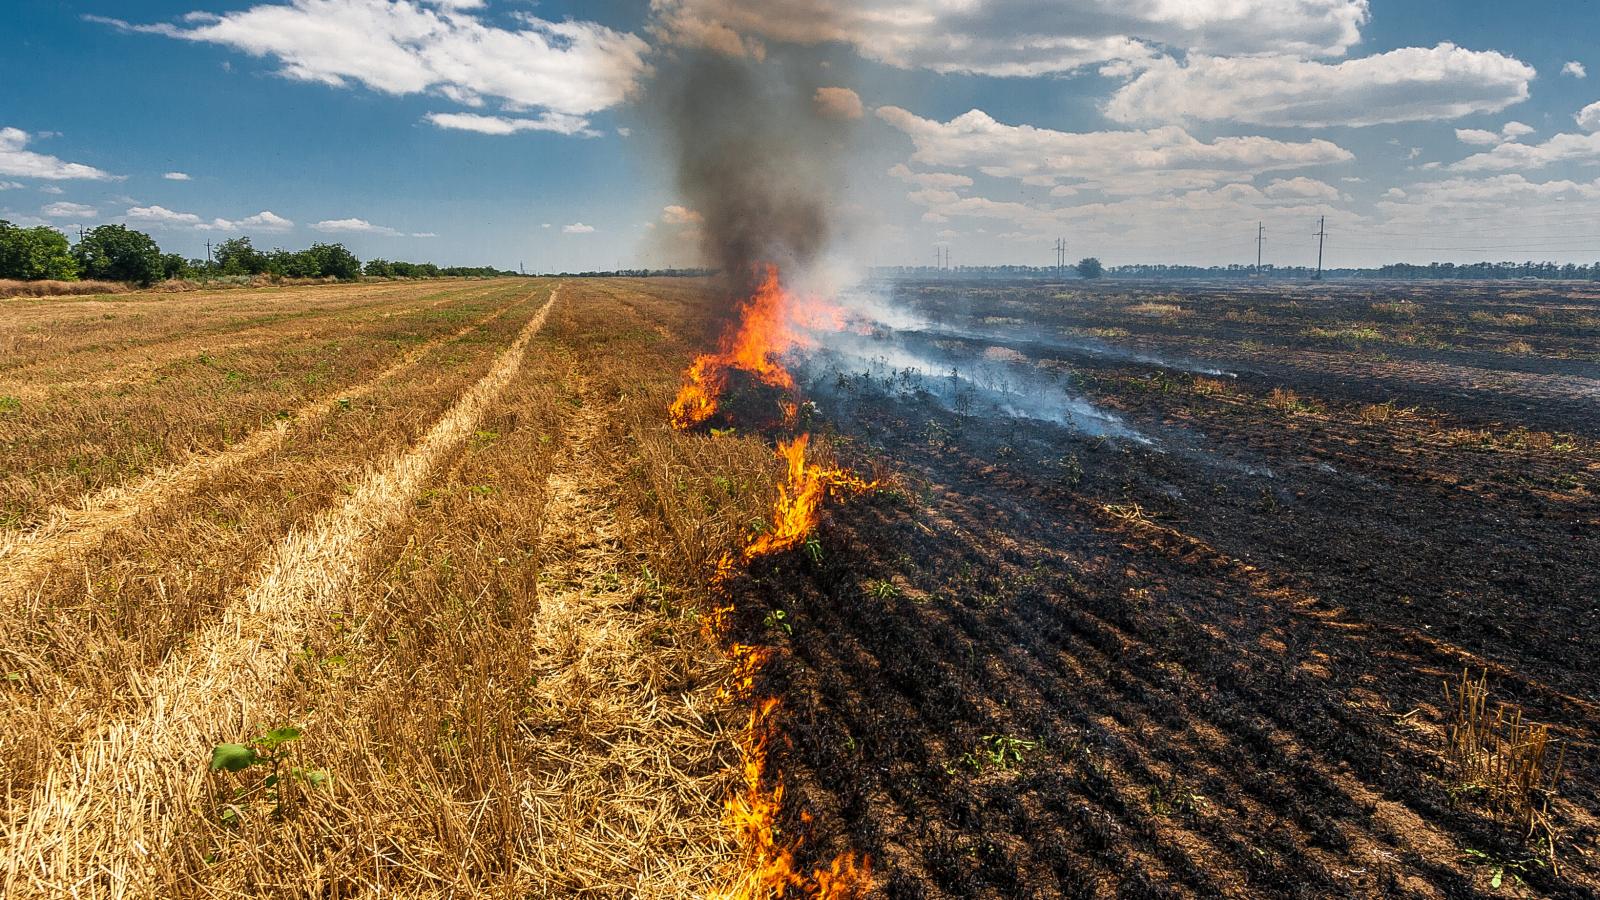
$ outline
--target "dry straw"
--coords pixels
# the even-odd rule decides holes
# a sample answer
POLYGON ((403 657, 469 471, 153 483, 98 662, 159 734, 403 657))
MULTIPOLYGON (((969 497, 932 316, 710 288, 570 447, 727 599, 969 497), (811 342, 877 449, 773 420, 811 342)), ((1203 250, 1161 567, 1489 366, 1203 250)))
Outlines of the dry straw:
POLYGON ((1565 743, 1553 737, 1549 725, 1526 721, 1521 705, 1490 701, 1486 671, 1475 680, 1464 669, 1459 680, 1444 683, 1445 701, 1452 715, 1446 731, 1446 754, 1467 787, 1481 790, 1494 814, 1529 834, 1542 822, 1562 777, 1566 751, 1565 743))

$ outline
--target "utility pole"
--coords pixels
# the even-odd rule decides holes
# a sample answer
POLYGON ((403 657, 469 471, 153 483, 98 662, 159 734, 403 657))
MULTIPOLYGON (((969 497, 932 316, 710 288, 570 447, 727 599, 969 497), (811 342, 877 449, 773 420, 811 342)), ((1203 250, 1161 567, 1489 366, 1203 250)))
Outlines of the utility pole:
POLYGON ((944 250, 944 269, 948 271, 950 268, 950 248, 947 246, 944 250))
POLYGON ((209 238, 206 243, 206 248, 207 250, 206 261, 208 271, 214 261, 212 254, 212 243, 209 238))
POLYGON ((1262 265, 1262 248, 1264 244, 1264 224, 1258 221, 1258 234, 1257 238, 1258 252, 1256 267, 1256 274, 1260 276, 1262 265))
POLYGON ((1319 231, 1315 234, 1319 238, 1317 268, 1315 279, 1320 280, 1322 275, 1323 248, 1325 236, 1325 215, 1319 218, 1319 231))

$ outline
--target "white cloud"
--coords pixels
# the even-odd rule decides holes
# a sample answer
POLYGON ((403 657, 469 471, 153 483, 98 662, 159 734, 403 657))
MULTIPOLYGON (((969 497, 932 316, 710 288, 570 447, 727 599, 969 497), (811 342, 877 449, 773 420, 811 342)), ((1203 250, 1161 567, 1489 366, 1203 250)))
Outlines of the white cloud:
POLYGON ((669 205, 663 208, 661 219, 664 224, 684 226, 697 225, 703 222, 703 217, 699 212, 680 205, 669 205))
POLYGON ((647 70, 644 40, 585 20, 548 21, 526 13, 513 13, 514 27, 491 25, 469 11, 485 6, 480 0, 436 0, 431 5, 411 0, 290 0, 286 3, 265 3, 223 14, 191 13, 180 24, 135 25, 95 16, 84 17, 122 29, 226 46, 255 56, 276 59, 282 77, 340 87, 354 83, 391 95, 432 93, 468 106, 481 106, 486 97, 500 100, 509 111, 543 110, 565 116, 581 116, 620 104, 647 70))
POLYGON ((0 191, 9 190, 21 189, 25 186, 18 182, 0 180, 0 191))
POLYGON ((1165 57, 1145 66, 1108 66, 1106 74, 1136 76, 1114 93, 1104 108, 1108 117, 1120 122, 1230 121, 1271 126, 1356 126, 1457 118, 1468 114, 1496 112, 1527 98, 1535 69, 1513 58, 1493 51, 1471 51, 1446 43, 1430 48, 1405 48, 1333 64, 1286 56, 1224 58, 1191 53, 1184 64, 1165 57))
POLYGON ((967 0, 945 3, 883 0, 651 0, 661 31, 670 41, 707 47, 733 55, 763 56, 765 40, 805 43, 841 42, 853 45, 864 56, 896 67, 1005 76, 1027 76, 1063 72, 1108 61, 1146 59, 1154 56, 1153 46, 1179 46, 1203 53, 1230 54, 1288 53, 1304 55, 1340 54, 1356 42, 1368 17, 1367 0, 1211 0, 1108 2, 1101 0, 967 0))
POLYGON ((552 223, 542 223, 540 228, 547 229, 552 227, 552 223))
POLYGON ((30 141, 30 135, 25 131, 12 127, 0 128, 0 175, 56 180, 113 180, 115 176, 88 165, 66 162, 58 158, 24 149, 30 141))
POLYGON ((410 234, 410 237, 417 238, 434 238, 438 236, 435 232, 415 232, 410 234))
POLYGON ((386 226, 377 225, 360 218, 344 218, 346 219, 324 220, 314 223, 310 227, 315 230, 326 233, 344 233, 373 234, 387 236, 401 236, 402 232, 386 226))
POLYGON ((567 234, 583 234, 592 233, 596 231, 595 227, 582 223, 574 223, 563 226, 562 231, 567 234))
POLYGON ((86 205, 69 202, 56 202, 44 206, 41 210, 41 214, 50 218, 75 218, 86 219, 98 216, 98 210, 86 205))
POLYGON ((191 176, 186 173, 174 171, 165 173, 162 177, 167 180, 176 181, 191 181, 191 176))
POLYGON ((1385 248, 1379 252, 1388 257, 1477 259, 1540 258, 1594 248, 1582 226, 1600 217, 1600 179, 1586 182, 1570 180, 1532 181, 1520 174, 1472 175, 1410 185, 1406 191, 1393 192, 1376 203, 1381 219, 1362 242, 1385 248), (1449 228, 1441 232, 1440 223, 1449 223, 1449 228))
POLYGON ((149 227, 211 231, 231 231, 248 230, 256 232, 282 232, 293 228, 293 222, 267 210, 240 220, 217 218, 206 220, 195 214, 174 211, 158 205, 129 208, 125 216, 128 221, 149 227))
MULTIPOLYGON (((1286 142, 1260 137, 1222 137, 1209 142, 1198 140, 1181 127, 1169 126, 1145 130, 1077 133, 1001 123, 980 110, 972 110, 945 123, 922 118, 898 107, 880 107, 877 116, 910 136, 915 148, 911 161, 935 167, 975 169, 994 178, 1028 179, 1030 184, 1053 183, 1123 194, 1143 194, 1213 186, 1221 182, 1245 179, 1260 173, 1345 162, 1354 158, 1349 152, 1327 140, 1286 142)), ((897 168, 890 173, 903 177, 897 168)))
POLYGON ((620 137, 627 138, 631 136, 631 129, 627 127, 617 127, 615 130, 620 137))
POLYGON ((1318 180, 1301 176, 1290 179, 1280 179, 1272 181, 1262 192, 1266 197, 1276 200, 1316 200, 1326 202, 1332 202, 1340 199, 1340 192, 1331 185, 1318 180))
POLYGON ((864 114, 864 107, 860 97, 855 91, 844 87, 818 87, 814 95, 814 103, 817 113, 824 118, 843 120, 860 120, 864 114))
POLYGON ((293 222, 270 211, 263 211, 233 223, 233 228, 244 229, 251 229, 259 231, 286 231, 293 228, 293 222))
POLYGON ((1501 135, 1495 132, 1481 129, 1455 129, 1455 135, 1458 141, 1472 145, 1489 146, 1499 143, 1501 139, 1501 135))
POLYGON ((428 113, 425 118, 439 128, 470 131, 490 135, 507 135, 524 131, 543 131, 569 135, 580 134, 591 137, 598 137, 599 133, 589 128, 586 117, 554 113, 545 113, 536 117, 512 117, 466 113, 428 113))
POLYGON ((52 195, 60 195, 64 193, 63 189, 54 185, 43 185, 38 190, 42 193, 52 195))
POLYGON ((901 180, 924 187, 968 187, 973 185, 973 179, 968 176, 954 173, 931 172, 927 173, 914 172, 904 164, 897 164, 888 170, 889 175, 901 180))
POLYGON ((1585 67, 1581 62, 1575 61, 1566 61, 1562 67, 1561 74, 1579 79, 1586 78, 1587 73, 1585 67))
POLYGON ((1502 129, 1501 133, 1505 139, 1513 141, 1536 131, 1533 127, 1517 121, 1506 122, 1502 129))
POLYGON ((1587 131, 1600 131, 1600 100, 1586 106, 1575 115, 1575 120, 1580 127, 1587 131))
POLYGON ((1451 170, 1463 172, 1486 172, 1536 169, 1563 162, 1600 163, 1600 130, 1585 134, 1566 133, 1558 134, 1541 144, 1524 144, 1508 140, 1487 151, 1472 155, 1450 166, 1451 170))

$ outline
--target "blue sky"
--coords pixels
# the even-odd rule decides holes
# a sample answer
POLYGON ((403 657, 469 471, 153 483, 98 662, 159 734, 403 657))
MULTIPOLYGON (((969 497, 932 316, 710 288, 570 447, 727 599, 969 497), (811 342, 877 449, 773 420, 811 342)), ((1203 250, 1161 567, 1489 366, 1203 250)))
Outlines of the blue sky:
POLYGON ((956 263, 1050 262, 1054 238, 1065 235, 1071 252, 1115 262, 1252 262, 1256 221, 1266 222, 1268 260, 1293 265, 1314 260, 1316 218, 1327 216, 1329 264, 1492 259, 1600 260, 1600 104, 1600 57, 1592 41, 1600 16, 1592 2, 1539 3, 1228 0, 976 0, 961 19, 950 4, 887 0, 768 0, 567 3, 520 0, 294 0, 146 2, 7 0, 0 29, 0 218, 63 228, 122 221, 153 233, 166 249, 200 256, 206 241, 246 234, 267 248, 339 239, 361 255, 549 270, 693 262, 694 213, 673 190, 664 144, 651 126, 651 81, 666 55, 690 48, 810 66, 861 101, 817 113, 855 118, 839 255, 857 264, 921 264, 946 243, 956 263))

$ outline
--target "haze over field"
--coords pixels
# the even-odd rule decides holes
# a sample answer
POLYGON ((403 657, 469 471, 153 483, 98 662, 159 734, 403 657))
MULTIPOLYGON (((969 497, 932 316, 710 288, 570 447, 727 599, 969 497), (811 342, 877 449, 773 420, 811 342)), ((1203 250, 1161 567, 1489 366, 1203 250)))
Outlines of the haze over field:
POLYGON ((831 248, 853 263, 927 264, 937 243, 959 264, 1050 263, 1052 242, 1065 235, 1074 259, 1209 264, 1254 262, 1256 222, 1265 222, 1267 262, 1311 264, 1317 217, 1327 216, 1329 265, 1534 258, 1588 263, 1600 257, 1600 82, 1592 78, 1594 9, 1574 0, 1525 7, 1342 0, 1106 4, 991 0, 959 7, 902 0, 787 2, 780 0, 655 0, 650 4, 441 0, 162 1, 137 4, 20 0, 8 5, 0 74, 0 219, 66 229, 117 221, 154 233, 165 248, 199 257, 207 240, 247 234, 264 246, 339 239, 362 256, 554 270, 696 264, 705 200, 677 177, 666 118, 674 96, 660 84, 692 57, 713 57, 807 87, 808 114, 853 134, 832 148, 841 203, 831 248), (115 85, 117 102, 81 103, 115 85))

